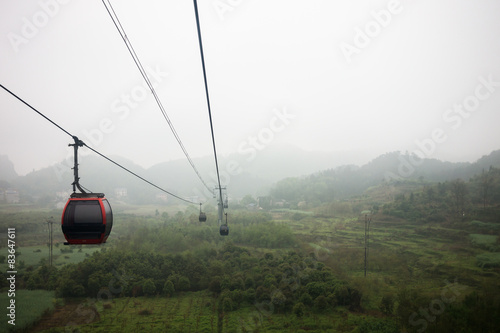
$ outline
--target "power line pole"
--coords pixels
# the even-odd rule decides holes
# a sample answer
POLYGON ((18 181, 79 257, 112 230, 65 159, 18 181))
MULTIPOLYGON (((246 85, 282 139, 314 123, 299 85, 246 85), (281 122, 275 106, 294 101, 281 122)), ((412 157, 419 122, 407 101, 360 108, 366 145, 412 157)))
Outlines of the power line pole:
POLYGON ((366 278, 367 268, 367 258, 368 252, 369 234, 369 227, 371 220, 371 216, 369 219, 367 214, 365 214, 365 247, 364 266, 364 275, 366 278))
POLYGON ((53 264, 53 230, 52 225, 54 224, 53 217, 50 217, 50 219, 47 219, 46 222, 48 226, 49 232, 49 245, 50 243, 49 250, 49 264, 51 268, 53 264))

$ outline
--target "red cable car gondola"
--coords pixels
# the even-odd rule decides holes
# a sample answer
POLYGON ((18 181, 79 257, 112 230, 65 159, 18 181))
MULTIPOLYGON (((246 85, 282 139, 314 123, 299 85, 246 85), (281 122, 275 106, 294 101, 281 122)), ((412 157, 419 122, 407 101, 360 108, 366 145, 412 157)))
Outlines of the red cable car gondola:
POLYGON ((74 147, 74 174, 73 191, 63 211, 61 223, 63 233, 67 241, 64 245, 73 244, 100 244, 105 242, 110 234, 113 223, 113 216, 111 207, 108 201, 102 193, 86 193, 79 184, 78 169, 78 147, 84 144, 77 137, 73 137, 75 143, 69 145, 74 147), (81 193, 75 193, 77 187, 81 193))
POLYGON ((68 244, 100 244, 106 242, 112 228, 113 222, 113 217, 111 207, 108 201, 103 194, 87 193, 73 193, 65 206, 62 216, 62 230, 66 239, 68 244))

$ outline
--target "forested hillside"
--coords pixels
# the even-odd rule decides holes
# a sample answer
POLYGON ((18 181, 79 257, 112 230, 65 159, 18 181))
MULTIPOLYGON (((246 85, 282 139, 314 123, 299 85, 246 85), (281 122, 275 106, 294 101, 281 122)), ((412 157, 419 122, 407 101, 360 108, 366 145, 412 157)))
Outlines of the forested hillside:
MULTIPOLYGON (((466 181, 480 173, 484 170, 488 171, 492 167, 500 167, 500 151, 496 151, 474 163, 456 163, 444 162, 432 159, 421 160, 418 166, 410 164, 417 157, 403 154, 398 152, 385 154, 360 167, 354 166, 344 166, 315 173, 307 176, 286 178, 276 183, 270 192, 272 197, 285 200, 295 205, 299 202, 305 201, 314 206, 334 200, 342 200, 356 195, 360 195, 370 187, 397 182, 410 181, 426 184, 434 182, 446 182, 461 178, 466 181)), ((493 178, 491 191, 499 191, 496 187, 496 172, 492 172, 488 175, 493 178)), ((480 182, 477 178, 474 182, 480 182)))

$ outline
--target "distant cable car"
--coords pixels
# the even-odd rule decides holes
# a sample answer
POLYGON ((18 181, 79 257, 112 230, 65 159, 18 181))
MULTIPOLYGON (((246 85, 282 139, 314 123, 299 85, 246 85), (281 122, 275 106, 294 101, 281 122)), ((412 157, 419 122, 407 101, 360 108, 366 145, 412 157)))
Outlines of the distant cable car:
POLYGON ((201 212, 199 216, 199 222, 205 222, 207 218, 205 213, 201 212))
POLYGON ((67 241, 64 245, 73 244, 100 244, 105 242, 110 234, 113 223, 113 216, 111 207, 103 193, 86 193, 79 184, 78 167, 78 148, 85 144, 74 136, 75 143, 69 145, 74 147, 74 174, 73 191, 62 213, 61 224, 63 233, 67 241), (77 187, 81 193, 76 193, 77 187))
POLYGON ((100 244, 105 242, 110 234, 113 223, 113 216, 111 207, 108 201, 103 194, 89 193, 73 193, 65 206, 62 216, 62 230, 66 239, 68 244, 100 244))
POLYGON ((201 204, 200 202, 200 207, 199 222, 205 222, 207 218, 205 213, 203 212, 202 212, 201 208, 201 204))
POLYGON ((229 233, 229 228, 227 224, 222 224, 220 227, 220 235, 223 236, 227 236, 229 233))

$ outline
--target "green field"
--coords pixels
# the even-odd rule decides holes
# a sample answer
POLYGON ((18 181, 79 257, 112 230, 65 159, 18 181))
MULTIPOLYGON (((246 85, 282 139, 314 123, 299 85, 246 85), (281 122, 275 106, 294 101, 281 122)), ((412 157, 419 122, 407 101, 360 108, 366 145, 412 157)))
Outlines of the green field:
MULTIPOLYGON (((60 267, 66 264, 80 262, 93 253, 100 250, 103 246, 88 246, 84 247, 66 246, 60 244, 60 246, 53 246, 53 266, 60 267)), ((39 245, 37 246, 26 246, 16 247, 16 264, 18 271, 22 271, 30 266, 35 266, 39 265, 41 261, 49 262, 49 247, 45 245, 39 245)), ((0 264, 0 270, 5 271, 7 270, 7 264, 5 261, 0 264)), ((5 257, 7 254, 6 250, 4 247, 5 257)))
MULTIPOLYGON (((274 313, 273 308, 268 306, 265 302, 230 312, 221 311, 217 302, 211 295, 205 292, 188 293, 170 298, 158 297, 149 298, 145 297, 113 299, 111 302, 81 303, 79 307, 80 311, 76 311, 75 316, 60 323, 62 326, 49 332, 64 332, 68 326, 83 332, 112 332, 129 333, 146 331, 150 332, 279 332, 283 331, 302 332, 332 332, 343 331, 348 332, 371 321, 365 314, 349 314, 347 310, 332 311, 327 309, 322 313, 314 313, 306 309, 303 317, 287 314, 274 313)), ((395 328, 395 323, 390 319, 382 319, 377 324, 395 328)))
POLYGON ((471 242, 476 246, 494 252, 500 250, 500 244, 498 243, 498 239, 499 239, 497 235, 474 234, 470 234, 471 242))
POLYGON ((3 313, 0 325, 0 331, 5 332, 30 328, 33 323, 41 319, 44 315, 49 313, 54 309, 55 303, 55 295, 54 291, 36 290, 31 291, 27 290, 17 290, 14 297, 9 297, 6 292, 0 293, 0 301, 1 307, 4 311, 6 313, 11 300, 15 300, 15 327, 7 322, 12 319, 4 314, 3 313))

